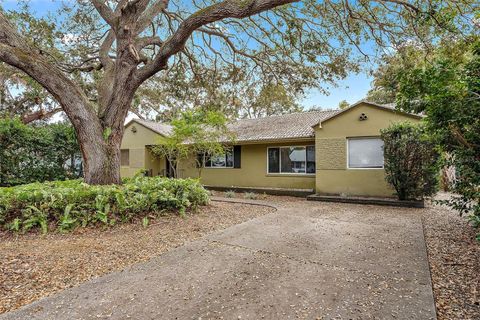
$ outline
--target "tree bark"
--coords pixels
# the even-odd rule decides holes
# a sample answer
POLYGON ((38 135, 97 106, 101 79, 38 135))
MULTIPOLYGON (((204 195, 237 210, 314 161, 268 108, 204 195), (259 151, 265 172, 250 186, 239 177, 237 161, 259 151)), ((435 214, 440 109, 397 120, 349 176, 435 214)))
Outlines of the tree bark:
POLYGON ((117 184, 121 184, 120 169, 120 143, 106 143, 103 141, 94 142, 90 141, 86 142, 84 141, 80 141, 80 147, 82 152, 83 158, 84 179, 86 183, 98 185, 117 184))
POLYGON ((22 116, 22 123, 27 124, 37 120, 40 120, 47 119, 62 111, 64 109, 60 108, 56 108, 50 111, 40 110, 32 113, 26 114, 22 116))

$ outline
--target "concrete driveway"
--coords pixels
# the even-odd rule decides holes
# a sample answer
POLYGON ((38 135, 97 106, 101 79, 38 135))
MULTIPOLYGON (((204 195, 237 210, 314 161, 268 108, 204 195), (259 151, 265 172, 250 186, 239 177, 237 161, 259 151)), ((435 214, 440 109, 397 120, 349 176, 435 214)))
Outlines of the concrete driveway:
POLYGON ((175 249, 148 262, 102 277, 31 304, 15 312, 2 315, 0 319, 196 319, 387 319, 435 319, 435 310, 420 213, 420 209, 412 209, 300 201, 277 204, 277 212, 248 221, 175 249))

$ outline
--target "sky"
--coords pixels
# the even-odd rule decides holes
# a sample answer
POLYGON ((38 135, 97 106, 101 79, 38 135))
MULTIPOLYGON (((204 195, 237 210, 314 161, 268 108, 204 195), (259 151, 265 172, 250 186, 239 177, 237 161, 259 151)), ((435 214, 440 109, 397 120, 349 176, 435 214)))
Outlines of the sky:
MULTIPOLYGON (((366 97, 366 95, 371 86, 372 78, 364 72, 357 74, 351 74, 345 79, 337 82, 337 87, 330 87, 332 86, 325 87, 330 91, 328 95, 323 94, 317 90, 312 90, 307 93, 305 98, 300 103, 305 109, 309 109, 311 107, 319 107, 327 109, 337 108, 339 103, 345 99, 348 103, 352 104, 366 97)), ((38 16, 42 16, 54 11, 58 8, 60 1, 50 0, 30 0, 29 3, 31 8, 38 16)), ((18 1, 10 0, 0 0, 0 5, 6 10, 11 10, 18 7, 18 1)), ((68 2, 69 0, 63 0, 68 2)))

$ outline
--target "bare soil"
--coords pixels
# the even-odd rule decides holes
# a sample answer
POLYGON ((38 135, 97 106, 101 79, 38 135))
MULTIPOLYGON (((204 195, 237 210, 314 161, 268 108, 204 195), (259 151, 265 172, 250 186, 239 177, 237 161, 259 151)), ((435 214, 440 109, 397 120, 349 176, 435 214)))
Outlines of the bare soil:
POLYGON ((66 234, 53 233, 45 235, 30 233, 23 235, 14 235, 0 230, 0 313, 11 311, 41 298, 113 271, 121 270, 130 265, 144 261, 206 234, 231 226, 273 211, 272 208, 240 204, 213 202, 208 206, 199 208, 197 212, 184 218, 174 215, 163 216, 152 221, 147 228, 142 227, 142 223, 118 225, 107 229, 97 228, 78 229, 66 234))

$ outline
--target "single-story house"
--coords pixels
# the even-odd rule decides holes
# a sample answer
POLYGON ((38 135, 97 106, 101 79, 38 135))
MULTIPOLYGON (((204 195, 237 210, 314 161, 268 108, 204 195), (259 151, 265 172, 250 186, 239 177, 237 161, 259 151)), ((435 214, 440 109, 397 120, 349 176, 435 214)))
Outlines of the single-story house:
MULTIPOLYGON (((207 160, 201 172, 201 183, 211 187, 301 190, 330 195, 389 197, 393 195, 393 191, 384 179, 383 158, 383 143, 380 137, 380 130, 395 122, 404 121, 419 122, 422 116, 401 112, 392 107, 364 101, 360 101, 343 110, 315 111, 297 113, 254 119, 239 120, 229 125, 236 137, 230 152, 207 160)), ((171 131, 171 127, 167 124, 135 119, 127 123, 121 147, 121 173, 123 177, 133 176, 139 169, 147 169, 151 175, 169 175, 168 160, 154 158, 149 151, 148 146, 157 144, 161 136, 167 136, 171 131)), ((180 162, 178 172, 180 177, 198 177, 199 171, 195 163, 195 155, 190 159, 180 162)))

